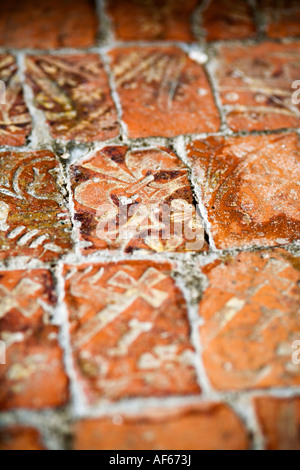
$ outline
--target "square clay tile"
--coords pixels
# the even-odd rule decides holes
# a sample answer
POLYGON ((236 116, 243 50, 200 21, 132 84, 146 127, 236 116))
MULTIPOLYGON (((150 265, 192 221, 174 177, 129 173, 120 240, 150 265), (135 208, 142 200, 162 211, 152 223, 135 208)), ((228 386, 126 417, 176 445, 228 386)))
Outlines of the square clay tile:
POLYGON ((274 38, 280 38, 300 36, 300 7, 299 0, 263 0, 259 2, 259 7, 262 11, 266 24, 266 32, 269 37, 274 38))
POLYGON ((202 14, 202 26, 205 33, 205 36, 208 41, 225 40, 244 39, 255 36, 256 28, 252 11, 247 0, 241 0, 237 2, 236 0, 213 0, 207 2, 202 14))
POLYGON ((247 252, 241 253, 236 257, 229 257, 217 261, 203 268, 203 272, 208 278, 208 286, 199 305, 199 314, 202 318, 201 336, 204 364, 211 383, 217 390, 236 390, 259 389, 271 387, 300 386, 300 367, 292 363, 294 341, 299 340, 300 322, 300 259, 294 257, 283 250, 278 249, 273 251, 247 252))
POLYGON ((63 354, 58 342, 58 328, 50 324, 51 311, 56 302, 56 298, 52 276, 49 271, 45 270, 24 271, 1 271, 0 276, 0 335, 1 345, 6 345, 5 364, 0 366, 0 410, 6 410, 18 408, 38 409, 48 407, 57 407, 66 403, 68 396, 68 380, 64 371, 63 362, 63 354))
POLYGON ((95 404, 102 399, 118 400, 133 397, 141 397, 198 394, 199 390, 193 365, 194 351, 190 343, 190 331, 185 300, 170 275, 171 265, 142 261, 74 266, 65 266, 66 292, 66 302, 69 314, 71 341, 77 378, 88 403, 95 404))
POLYGON ((96 251, 106 249, 130 252, 141 249, 149 251, 164 252, 200 251, 206 249, 202 224, 194 203, 192 190, 188 178, 187 169, 173 152, 165 148, 155 148, 132 150, 124 146, 108 146, 90 157, 78 162, 71 167, 71 178, 75 203, 75 218, 80 224, 80 238, 85 253, 92 253, 96 251))
POLYGON ((217 248, 223 249, 239 247, 284 245, 300 239, 300 213, 299 209, 300 191, 300 149, 299 138, 295 133, 259 136, 233 137, 228 138, 214 137, 192 143, 189 147, 189 157, 199 184, 211 227, 211 232, 217 248))
POLYGON ((256 45, 220 47, 215 64, 215 70, 222 102, 224 106, 229 127, 235 131, 245 130, 249 131, 258 130, 270 130, 290 128, 298 128, 300 124, 300 106, 298 100, 293 103, 292 96, 294 92, 292 86, 295 81, 299 80, 300 74, 300 44, 295 43, 281 44, 267 42, 256 45))
POLYGON ((35 451, 42 450, 46 450, 42 443, 41 438, 39 431, 34 428, 18 425, 12 425, 4 428, 0 428, 0 450, 12 451, 17 450, 35 451))
MULTIPOLYGON (((199 450, 247 450, 249 444, 246 430, 242 422, 229 407, 223 404, 211 404, 207 404, 168 409, 155 409, 145 410, 139 415, 111 417, 106 417, 96 420, 84 420, 77 423, 75 429, 75 442, 74 446, 76 450, 199 450)), ((182 455, 181 463, 189 464, 189 457, 182 455)))
POLYGON ((97 17, 95 4, 94 0, 43 0, 39 2, 35 0, 11 0, 0 2, 0 46, 5 46, 19 48, 32 48, 45 49, 66 47, 81 48, 89 47, 94 45, 96 41, 97 31, 97 17))
POLYGON ((300 435, 299 431, 300 427, 300 398, 273 398, 269 396, 265 397, 259 397, 255 399, 255 408, 258 419, 265 441, 265 449, 274 451, 285 450, 300 450, 300 435))
POLYGON ((33 90, 36 106, 45 113, 52 137, 64 140, 73 140, 81 142, 88 142, 98 140, 103 141, 116 137, 119 133, 119 125, 117 119, 117 112, 111 94, 107 75, 102 62, 97 54, 83 54, 81 55, 48 55, 30 56, 26 58, 27 70, 27 81, 33 90))
POLYGON ((14 257, 24 257, 28 259, 38 259, 42 261, 51 261, 60 257, 72 248, 71 235, 71 223, 65 203, 64 181, 60 167, 53 153, 46 151, 19 153, 8 152, 0 153, 0 260, 5 260, 14 257))
POLYGON ((183 134, 190 134, 219 131, 220 125, 220 118, 214 99, 211 87, 203 67, 194 61, 184 52, 178 47, 130 47, 115 49, 110 53, 112 60, 112 67, 123 113, 123 119, 128 129, 129 138, 138 138, 155 136, 166 137, 173 137, 183 134))
POLYGON ((22 86, 18 76, 18 69, 15 58, 10 54, 0 54, 0 145, 20 146, 25 144, 26 138, 31 133, 31 118, 24 100, 24 98, 22 86))
POLYGON ((129 41, 134 40, 172 40, 188 42, 193 41, 194 37, 192 30, 192 15, 197 5, 198 0, 187 0, 183 2, 176 0, 131 0, 130 2, 123 0, 108 0, 107 5, 108 12, 111 18, 114 31, 116 38, 129 41))

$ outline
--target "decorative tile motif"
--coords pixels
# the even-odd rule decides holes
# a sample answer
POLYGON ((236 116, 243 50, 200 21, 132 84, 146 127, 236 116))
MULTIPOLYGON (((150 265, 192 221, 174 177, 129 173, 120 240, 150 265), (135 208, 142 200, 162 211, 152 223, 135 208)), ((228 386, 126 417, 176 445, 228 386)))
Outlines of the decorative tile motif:
POLYGON ((31 133, 31 118, 25 103, 22 86, 18 76, 18 70, 15 58, 10 54, 0 54, 0 139, 0 145, 20 146, 25 144, 26 138, 31 133))
POLYGON ((299 398, 283 399, 278 399, 270 397, 259 397, 255 399, 255 407, 258 418, 265 440, 265 446, 266 450, 300 450, 300 438, 299 434, 300 412, 300 402, 299 398))
POLYGON ((0 276, 0 340, 6 345, 6 364, 0 366, 0 409, 5 410, 16 408, 40 409, 46 407, 56 407, 66 403, 68 396, 68 381, 63 366, 63 355, 58 343, 58 328, 50 324, 51 308, 55 305, 56 299, 52 276, 48 270, 37 270, 35 271, 1 271, 0 276))
POLYGON ((40 3, 35 0, 22 0, 22 6, 21 8, 19 0, 10 0, 7 2, 1 2, 0 7, 0 46, 5 46, 19 48, 32 48, 43 49, 64 47, 83 48, 95 45, 97 33, 97 20, 94 0, 42 0, 40 3))
POLYGON ((120 249, 129 252, 138 249, 157 252, 168 251, 201 251, 204 247, 204 230, 193 202, 193 195, 188 179, 186 168, 170 150, 163 148, 155 148, 140 150, 130 150, 126 147, 109 146, 104 148, 87 160, 77 163, 71 167, 71 174, 75 206, 75 217, 81 224, 80 232, 81 240, 85 242, 85 252, 89 253, 104 249, 120 249))
POLYGON ((132 0, 129 2, 122 0, 109 0, 108 5, 108 11, 112 20, 114 31, 116 38, 126 40, 173 40, 190 42, 194 40, 191 17, 193 12, 197 5, 197 0, 187 0, 184 2, 178 2, 178 0, 132 0))
POLYGON ((71 340, 78 379, 90 403, 96 403, 100 399, 118 399, 139 396, 155 396, 195 394, 199 391, 193 366, 193 350, 189 341, 189 328, 185 302, 181 293, 170 276, 171 265, 143 261, 139 262, 125 262, 116 264, 69 266, 65 267, 66 289, 66 300, 71 328, 71 340))
POLYGON ((81 142, 88 142, 96 140, 106 140, 116 137, 119 133, 119 126, 117 120, 117 112, 111 96, 108 80, 104 67, 98 55, 94 54, 55 56, 44 55, 27 57, 27 80, 34 92, 36 106, 43 111, 49 124, 52 137, 64 140, 73 140, 81 142))
POLYGON ((71 237, 71 224, 64 200, 65 195, 63 188, 64 183, 58 163, 54 155, 49 150, 29 153, 14 153, 10 152, 0 153, 0 260, 18 256, 22 256, 28 259, 39 259, 43 261, 50 261, 56 259, 72 248, 71 237))
POLYGON ((247 434, 241 421, 228 406, 220 404, 208 404, 200 406, 168 409, 151 409, 143 412, 137 416, 120 416, 116 425, 115 417, 107 417, 97 420, 85 420, 77 423, 75 435, 75 450, 87 450, 91 449, 104 450, 231 450, 246 450, 249 444, 247 434))
POLYGON ((199 312, 204 321, 201 331, 204 364, 208 375, 214 387, 223 390, 241 390, 271 387, 300 385, 300 367, 293 363, 294 342, 299 340, 300 324, 300 259, 292 256, 283 249, 263 252, 252 253, 242 252, 235 258, 230 257, 207 266, 203 271, 208 277, 209 285, 200 303, 199 312))
POLYGON ((298 0, 263 0, 258 3, 264 14, 266 22, 266 31, 268 36, 274 38, 283 38, 300 36, 300 5, 298 0))
POLYGON ((300 45, 296 43, 282 44, 265 42, 259 45, 233 46, 220 48, 216 65, 216 71, 221 97, 227 116, 228 125, 235 131, 245 130, 249 131, 256 130, 270 130, 299 127, 300 123, 300 105, 293 104, 292 99, 293 90, 292 86, 293 82, 299 80, 300 72, 300 63, 299 59, 300 45))
POLYGON ((123 111, 123 119, 128 129, 129 138, 149 137, 153 136, 172 137, 182 134, 188 134, 218 131, 220 126, 219 116, 208 79, 202 66, 190 59, 188 55, 178 48, 174 47, 129 47, 116 49, 110 53, 115 80, 123 111))
POLYGON ((249 38, 255 35, 256 29, 252 12, 247 0, 241 0, 237 2, 234 0, 212 0, 207 2, 202 14, 202 24, 207 41, 225 40, 244 39, 249 38))
POLYGON ((287 244, 300 238, 300 214, 299 210, 300 190, 300 174, 299 139, 295 133, 260 136, 232 137, 233 138, 214 137, 192 143, 189 147, 189 156, 202 192, 203 201, 208 213, 212 234, 217 247, 222 249, 238 247, 261 246, 271 246, 287 244))

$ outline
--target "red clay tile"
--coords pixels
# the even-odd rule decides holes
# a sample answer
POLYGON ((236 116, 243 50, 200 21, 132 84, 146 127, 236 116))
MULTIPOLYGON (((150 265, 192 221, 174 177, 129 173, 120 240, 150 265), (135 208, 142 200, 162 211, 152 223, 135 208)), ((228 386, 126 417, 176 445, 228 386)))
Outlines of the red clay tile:
POLYGON ((214 137, 192 143, 189 147, 189 157, 195 172, 202 194, 203 201, 207 211, 213 237, 217 247, 223 249, 236 247, 259 246, 272 246, 285 244, 300 239, 300 219, 299 210, 300 188, 299 184, 300 176, 299 139, 295 133, 260 136, 234 137, 228 138, 214 137))
POLYGON ((107 417, 97 420, 84 420, 77 423, 75 435, 75 450, 82 450, 197 450, 246 450, 248 446, 248 439, 246 431, 241 421, 230 408, 222 404, 208 404, 174 409, 154 409, 142 412, 139 416, 129 416, 107 417))
POLYGON ((255 399, 255 407, 258 418, 265 440, 265 450, 300 450, 300 398, 290 399, 279 399, 268 397, 260 397, 255 399))
POLYGON ((155 136, 172 137, 182 134, 209 132, 217 131, 220 126, 220 120, 211 89, 203 67, 189 58, 187 54, 175 47, 129 47, 116 49, 110 53, 115 80, 123 111, 123 119, 128 129, 129 138, 135 138, 155 136))
POLYGON ((102 398, 113 400, 139 396, 158 396, 195 394, 199 392, 193 365, 193 350, 189 341, 189 327, 185 302, 181 293, 170 276, 171 265, 167 264, 157 264, 147 261, 73 266, 65 267, 66 289, 66 302, 68 307, 71 333, 71 344, 73 349, 77 378, 83 389, 89 403, 95 403, 102 398))
POLYGON ((263 0, 259 2, 259 6, 264 14, 267 23, 266 30, 268 36, 274 38, 280 38, 300 36, 300 7, 299 0, 263 0))
POLYGON ((254 36, 256 32, 256 28, 252 12, 247 1, 243 0, 238 2, 235 0, 212 0, 207 3, 207 5, 202 14, 202 25, 208 41, 223 40, 245 39, 254 36))
POLYGON ((45 270, 0 272, 0 339, 6 344, 6 365, 0 365, 0 409, 5 410, 17 408, 39 409, 45 407, 54 407, 62 405, 66 402, 68 395, 68 381, 64 371, 62 351, 58 343, 58 328, 50 324, 50 316, 49 309, 54 306, 56 299, 52 277, 49 271, 45 270))
POLYGON ((102 149, 87 160, 74 164, 71 168, 71 175, 75 204, 75 218, 81 223, 80 236, 81 240, 86 242, 85 253, 90 253, 104 249, 119 249, 129 252, 139 249, 156 252, 169 251, 199 251, 206 248, 204 240, 204 230, 193 202, 193 196, 186 169, 179 159, 169 149, 155 148, 140 150, 131 150, 124 146, 110 146, 102 149))
POLYGON ((32 451, 45 450, 45 448, 41 442, 41 437, 39 432, 34 428, 23 426, 18 426, 15 425, 3 428, 0 428, 0 451, 6 450, 7 451, 21 450, 32 451))
POLYGON ((31 133, 31 118, 25 103, 22 86, 17 74, 18 70, 15 58, 10 54, 0 54, 0 79, 2 83, 1 89, 0 112, 0 145, 20 146, 25 144, 26 138, 31 133), (2 87, 4 87, 5 91, 3 91, 2 87))
POLYGON ((64 203, 65 195, 62 188, 64 183, 58 163, 53 153, 46 151, 19 153, 8 152, 0 153, 0 261, 11 257, 22 256, 33 259, 39 259, 43 261, 51 261, 61 256, 71 248, 71 225, 68 213, 64 203))
POLYGON ((300 50, 300 45, 296 43, 290 44, 281 44, 265 42, 259 45, 255 45, 222 47, 219 52, 216 64, 216 72, 222 101, 226 111, 228 124, 233 131, 246 130, 270 130, 296 127, 300 126, 300 106, 292 103, 292 96, 293 92, 292 85, 294 81, 299 80, 300 72, 299 56, 300 50))
POLYGON ((27 80, 34 93, 36 106, 44 112, 49 125, 52 137, 64 140, 75 140, 81 142, 88 142, 96 140, 106 140, 116 137, 119 133, 119 126, 117 120, 117 112, 111 96, 108 80, 103 64, 98 55, 94 54, 83 54, 85 55, 55 56, 44 55, 27 57, 27 80))
POLYGON ((95 8, 95 4, 93 0, 44 0, 37 2, 34 0, 22 0, 22 6, 18 0, 1 1, 0 8, 0 45, 19 48, 36 48, 41 49, 65 47, 78 47, 83 48, 91 46, 95 44, 97 32, 97 22, 95 8))
POLYGON ((294 341, 299 340, 300 322, 299 314, 300 294, 300 259, 294 257, 283 250, 252 253, 241 253, 236 257, 229 256, 222 261, 217 261, 205 267, 202 272, 208 277, 209 285, 199 305, 199 315, 205 320, 201 330, 204 364, 210 380, 214 387, 221 390, 233 390, 256 389, 279 386, 300 386, 300 368, 292 363, 293 347, 294 341))
POLYGON ((124 40, 173 40, 189 42, 193 41, 194 37, 192 32, 191 17, 193 12, 197 5, 198 0, 187 0, 184 2, 178 2, 178 0, 133 0, 129 2, 124 0, 109 0, 108 5, 108 12, 112 20, 114 30, 116 38, 124 40))

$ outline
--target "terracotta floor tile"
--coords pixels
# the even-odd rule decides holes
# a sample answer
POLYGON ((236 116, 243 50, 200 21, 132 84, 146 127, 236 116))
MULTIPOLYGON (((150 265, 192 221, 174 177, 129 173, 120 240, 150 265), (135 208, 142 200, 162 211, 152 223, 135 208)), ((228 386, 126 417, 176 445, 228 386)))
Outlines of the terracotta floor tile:
POLYGON ((96 41, 97 29, 97 21, 95 8, 95 4, 93 0, 44 0, 37 2, 34 0, 22 0, 22 4, 17 0, 10 0, 7 2, 1 2, 0 7, 0 45, 18 48, 35 48, 42 49, 64 47, 74 47, 84 48, 94 45, 96 41))
POLYGON ((81 224, 80 233, 81 240, 85 242, 84 253, 90 253, 104 249, 119 249, 129 252, 140 249, 157 252, 201 251, 206 248, 202 224, 193 201, 193 194, 188 178, 187 169, 170 149, 154 148, 139 150, 132 150, 124 146, 110 146, 104 148, 91 157, 73 165, 71 169, 71 175, 75 205, 75 218, 81 224))
POLYGON ((0 79, 2 83, 0 93, 1 91, 1 98, 4 98, 5 104, 0 103, 0 145, 20 146, 25 144, 26 138, 31 133, 31 118, 24 100, 24 98, 22 86, 18 76, 18 68, 14 56, 10 54, 0 54, 0 79))
POLYGON ((10 427, 0 428, 0 450, 12 451, 15 450, 21 450, 32 451, 45 450, 45 449, 41 442, 41 438, 39 432, 35 429, 30 427, 20 426, 8 426, 10 427))
POLYGON ((234 137, 229 138, 217 137, 212 137, 206 140, 194 142, 189 147, 189 157, 195 172, 202 194, 204 204, 207 210, 212 233, 216 246, 222 249, 237 247, 260 246, 272 246, 286 244, 300 239, 300 216, 299 210, 300 188, 299 184, 300 176, 299 139, 295 133, 260 136, 234 137))
POLYGON ((116 263, 65 267, 66 289, 66 299, 71 327, 71 340, 78 379, 90 403, 95 403, 102 398, 114 400, 138 396, 161 396, 194 394, 199 392, 193 365, 193 351, 189 339, 190 334, 184 298, 170 276, 171 265, 143 261, 116 263))
POLYGON ((81 142, 88 142, 96 140, 106 140, 116 137, 119 133, 119 125, 117 121, 117 112, 111 96, 108 80, 103 64, 98 55, 94 54, 83 54, 85 55, 54 56, 44 55, 27 57, 27 80, 34 93, 36 106, 44 112, 49 125, 52 137, 64 140, 73 140, 81 142))
POLYGON ((10 152, 0 153, 0 261, 13 257, 22 256, 28 259, 38 259, 44 261, 50 261, 60 257, 71 249, 71 225, 68 213, 65 205, 62 174, 54 154, 48 151, 37 151, 39 152, 15 153, 10 152))
POLYGON ((123 113, 123 119, 128 129, 129 138, 137 138, 154 136, 173 137, 182 134, 188 134, 219 131, 220 123, 219 116, 208 79, 202 66, 189 58, 187 54, 175 47, 129 47, 116 49, 111 52, 112 64, 117 90, 119 94, 123 113))
POLYGON ((214 387, 223 390, 239 390, 283 386, 295 386, 300 384, 300 368, 292 363, 293 343, 299 338, 300 324, 299 310, 300 300, 300 260, 279 249, 271 252, 241 253, 235 258, 229 257, 211 264, 203 269, 208 278, 209 285, 200 303, 199 314, 205 320, 201 330, 201 339, 203 346, 203 355, 206 371, 214 387))
POLYGON ((235 0, 213 0, 208 2, 202 13, 202 25, 208 41, 225 40, 244 39, 255 36, 256 31, 256 27, 254 22, 253 13, 247 1, 243 0, 238 2, 235 0))
POLYGON ((6 365, 0 365, 0 410, 8 410, 14 408, 21 408, 38 409, 46 407, 55 407, 65 404, 68 397, 68 381, 63 366, 63 358, 62 351, 58 343, 58 328, 50 324, 50 309, 55 305, 56 299, 52 276, 49 271, 44 270, 24 271, 1 271, 0 276, 0 340, 6 344, 6 365))
POLYGON ((116 38, 124 40, 168 40, 185 41, 190 42, 194 40, 191 21, 192 14, 197 6, 198 0, 188 0, 184 2, 178 2, 178 0, 133 0, 129 2, 125 0, 108 0, 108 11, 111 18, 116 38))
POLYGON ((280 44, 268 42, 256 45, 221 47, 216 64, 216 73, 222 102, 225 108, 229 127, 235 131, 245 130, 249 131, 258 130, 273 130, 293 127, 298 128, 300 124, 300 106, 292 103, 292 95, 294 91, 292 85, 294 81, 299 80, 300 72, 300 64, 299 59, 300 45, 296 43, 290 44, 280 44))
POLYGON ((186 407, 179 409, 157 409, 142 413, 138 416, 126 416, 118 417, 118 421, 114 423, 114 418, 107 417, 97 420, 87 420, 77 423, 75 437, 75 450, 82 450, 96 449, 101 450, 183 450, 246 450, 248 446, 247 434, 241 421, 228 406, 220 404, 208 404, 204 405, 186 407))
POLYGON ((258 418, 265 440, 265 446, 266 450, 300 450, 300 435, 299 431, 300 425, 300 398, 283 399, 279 399, 266 396, 267 397, 260 397, 255 399, 255 407, 258 418))

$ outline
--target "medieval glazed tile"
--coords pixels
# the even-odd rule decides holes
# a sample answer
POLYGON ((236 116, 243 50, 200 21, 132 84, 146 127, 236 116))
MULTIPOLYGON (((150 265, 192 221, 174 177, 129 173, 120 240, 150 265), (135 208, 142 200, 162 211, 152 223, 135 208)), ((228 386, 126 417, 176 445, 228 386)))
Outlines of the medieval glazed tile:
POLYGON ((221 404, 210 404, 171 409, 153 409, 143 412, 137 416, 130 416, 106 417, 96 420, 84 420, 77 423, 75 430, 75 442, 74 446, 76 450, 102 449, 111 450, 231 450, 245 450, 249 447, 247 433, 241 421, 228 406, 221 404))
POLYGON ((300 422, 300 398, 293 398, 281 399, 267 396, 265 397, 259 397, 255 399, 255 408, 259 423, 262 430, 265 441, 265 450, 300 450, 300 436, 299 432, 300 422))
POLYGON ((124 40, 171 40, 191 42, 194 38, 192 31, 192 15, 197 5, 198 0, 187 0, 184 2, 178 2, 178 0, 133 0, 129 2, 122 0, 109 0, 107 8, 111 18, 116 38, 124 40))
POLYGON ((280 38, 300 36, 300 5, 298 0, 263 0, 259 2, 259 6, 264 14, 266 23, 266 32, 269 37, 274 38, 280 38))
POLYGON ((108 140, 119 135, 119 125, 117 121, 117 112, 111 96, 108 78, 103 64, 98 55, 94 54, 84 54, 80 55, 51 55, 27 56, 27 80, 34 93, 36 106, 44 112, 49 125, 52 137, 64 140, 74 140, 80 142, 88 142, 96 140, 108 140))
POLYGON ((167 137, 173 137, 182 134, 188 134, 218 131, 220 126, 219 114, 215 104, 213 94, 208 79, 202 66, 189 58, 187 54, 177 47, 129 47, 116 49, 111 52, 112 66, 123 112, 123 119, 128 129, 129 138, 136 138, 156 136, 167 137))
POLYGON ((31 451, 46 450, 41 441, 41 437, 39 431, 34 428, 21 425, 12 425, 0 429, 0 451, 6 450, 7 451, 22 450, 31 451))
POLYGON ((38 259, 42 261, 50 261, 60 257, 72 248, 71 237, 71 224, 64 200, 65 196, 63 187, 64 183, 59 165, 53 153, 46 151, 19 153, 10 152, 0 153, 0 261, 13 257, 24 257, 28 259, 38 259))
POLYGON ((82 48, 89 47, 95 44, 97 33, 97 20, 94 0, 43 0, 40 2, 33 0, 22 0, 22 6, 18 0, 8 0, 0 3, 0 45, 18 48, 34 48, 43 49, 65 47, 82 48))
POLYGON ((254 21, 253 14, 247 1, 243 0, 238 2, 235 0, 214 0, 207 2, 202 14, 202 26, 205 33, 205 36, 208 41, 225 40, 244 39, 249 38, 254 36, 256 32, 256 27, 254 21))
POLYGON ((282 44, 266 42, 257 45, 238 46, 224 47, 220 48, 215 65, 217 78, 222 102, 225 107, 228 125, 233 131, 271 130, 295 127, 298 128, 300 124, 300 105, 292 101, 293 90, 292 86, 294 81, 299 80, 300 72, 300 64, 299 59, 300 45, 296 43, 282 44))
POLYGON ((26 138, 31 133, 31 118, 25 103, 22 86, 18 76, 18 70, 15 58, 10 54, 0 54, 0 145, 20 146, 25 144, 26 138))
POLYGON ((120 249, 129 252, 140 249, 157 252, 201 251, 206 249, 202 224, 193 201, 193 195, 186 168, 174 153, 164 148, 154 148, 138 150, 132 150, 124 146, 108 146, 99 151, 91 157, 78 162, 71 167, 71 177, 75 206, 75 218, 80 224, 80 238, 84 245, 83 251, 87 254, 104 249, 120 249))
POLYGON ((17 408, 39 409, 46 407, 56 407, 66 403, 68 396, 68 380, 64 371, 63 362, 63 354, 58 342, 58 328, 50 324, 51 307, 55 305, 56 299, 52 276, 48 270, 1 271, 0 276, 0 339, 6 346, 6 364, 0 366, 0 410, 6 410, 17 408))
POLYGON ((300 175, 299 138, 295 133, 259 136, 233 137, 228 138, 214 137, 192 143, 189 147, 189 157, 202 193, 203 201, 207 211, 212 233, 216 246, 221 249, 239 247, 284 245, 300 239, 300 213, 299 209, 300 191, 300 175))
POLYGON ((199 390, 193 365, 194 352, 189 340, 190 331, 185 302, 183 296, 170 276, 171 265, 142 261, 74 266, 65 266, 66 292, 66 302, 69 314, 71 341, 77 377, 88 403, 95 404, 102 399, 115 400, 132 397, 139 397, 197 394, 199 390))
POLYGON ((252 253, 248 252, 241 253, 236 257, 229 257, 206 266, 203 270, 208 279, 209 285, 200 303, 199 314, 203 319, 203 326, 200 328, 204 363, 208 376, 213 386, 219 390, 234 390, 261 389, 269 387, 300 386, 300 368, 292 362, 294 341, 299 340, 300 322, 299 312, 300 298, 300 260, 283 250, 276 250, 252 253))

